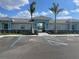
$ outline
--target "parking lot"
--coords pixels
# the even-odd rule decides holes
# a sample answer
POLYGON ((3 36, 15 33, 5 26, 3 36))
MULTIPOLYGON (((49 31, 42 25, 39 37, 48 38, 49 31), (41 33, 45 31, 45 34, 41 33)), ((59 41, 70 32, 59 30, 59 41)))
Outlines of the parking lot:
POLYGON ((62 35, 58 36, 54 35, 55 36, 37 36, 39 35, 35 36, 21 35, 19 36, 8 36, 0 38, 0 59, 79 59, 79 36, 70 36, 72 35, 68 36, 60 36, 62 35))

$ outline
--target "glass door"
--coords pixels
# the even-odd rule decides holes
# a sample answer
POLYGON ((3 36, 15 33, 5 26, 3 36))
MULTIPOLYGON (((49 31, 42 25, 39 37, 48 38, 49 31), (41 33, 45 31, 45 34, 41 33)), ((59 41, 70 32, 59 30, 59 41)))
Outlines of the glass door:
POLYGON ((45 26, 43 22, 41 22, 37 24, 38 30, 40 32, 42 32, 43 31, 45 26))

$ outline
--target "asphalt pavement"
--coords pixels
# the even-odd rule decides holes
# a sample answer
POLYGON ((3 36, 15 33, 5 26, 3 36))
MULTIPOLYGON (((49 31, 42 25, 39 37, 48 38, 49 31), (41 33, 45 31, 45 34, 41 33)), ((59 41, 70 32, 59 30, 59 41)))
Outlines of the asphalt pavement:
POLYGON ((25 36, 21 36, 13 37, 11 36, 9 37, 10 36, 6 37, 0 38, 0 59, 79 59, 79 36, 31 36, 23 35, 25 36))

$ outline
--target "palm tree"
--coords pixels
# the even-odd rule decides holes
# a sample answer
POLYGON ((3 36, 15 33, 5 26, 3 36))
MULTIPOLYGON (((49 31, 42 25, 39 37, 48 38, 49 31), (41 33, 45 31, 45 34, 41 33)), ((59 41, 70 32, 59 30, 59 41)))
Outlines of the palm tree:
MULTIPOLYGON (((30 5, 29 11, 31 16, 31 23, 33 20, 32 16, 33 18, 33 13, 35 12, 36 4, 36 2, 34 0, 30 5)), ((33 25, 33 23, 31 27, 32 33, 34 33, 33 25)))
POLYGON ((57 33, 56 24, 57 14, 58 16, 59 12, 60 12, 64 9, 59 8, 59 4, 57 3, 58 4, 54 3, 53 4, 53 5, 50 9, 49 7, 50 11, 52 11, 55 17, 55 23, 54 27, 55 33, 57 33))

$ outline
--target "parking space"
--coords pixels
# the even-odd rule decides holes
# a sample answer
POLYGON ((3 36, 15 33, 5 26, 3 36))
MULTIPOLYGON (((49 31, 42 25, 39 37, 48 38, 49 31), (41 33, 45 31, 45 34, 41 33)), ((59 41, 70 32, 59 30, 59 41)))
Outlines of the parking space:
POLYGON ((31 36, 21 35, 23 36, 18 36, 14 37, 16 36, 11 36, 0 38, 0 52, 2 51, 2 53, 0 53, 0 57, 0 59, 79 59, 79 36, 37 36, 39 35, 35 36, 31 36))
POLYGON ((9 49, 11 48, 9 48, 10 46, 18 37, 7 36, 5 37, 0 38, 0 53, 5 51, 9 49))

